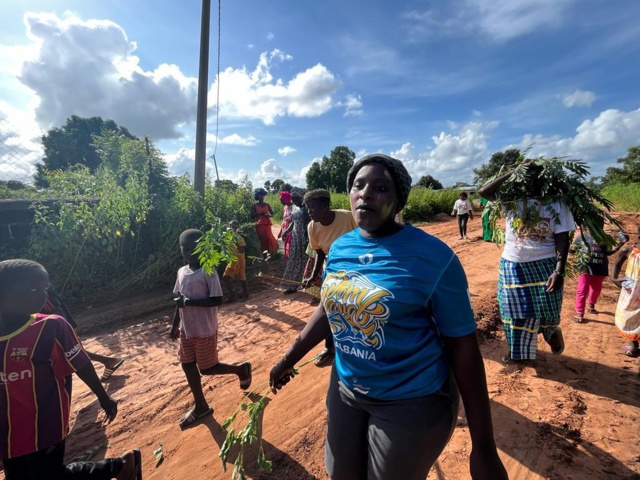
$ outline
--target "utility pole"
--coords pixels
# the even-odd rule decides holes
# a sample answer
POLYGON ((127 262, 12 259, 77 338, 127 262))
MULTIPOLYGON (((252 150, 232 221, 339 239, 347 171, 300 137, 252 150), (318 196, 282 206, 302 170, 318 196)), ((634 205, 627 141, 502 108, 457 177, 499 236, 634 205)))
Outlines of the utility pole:
POLYGON ((201 30, 198 87, 197 112, 195 156, 194 183, 195 190, 204 197, 205 187, 206 165, 206 140, 207 118, 207 102, 208 84, 209 50, 210 16, 211 0, 202 0, 201 30))

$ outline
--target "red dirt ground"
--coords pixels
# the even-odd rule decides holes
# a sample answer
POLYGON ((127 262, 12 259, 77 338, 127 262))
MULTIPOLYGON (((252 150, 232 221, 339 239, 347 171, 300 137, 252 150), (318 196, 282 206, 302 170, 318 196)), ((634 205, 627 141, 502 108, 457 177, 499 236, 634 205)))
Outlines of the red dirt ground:
MULTIPOLYGON (((537 367, 502 366, 500 358, 507 351, 495 303, 498 264, 501 250, 493 244, 482 242, 480 219, 470 221, 470 241, 459 241, 454 219, 442 218, 421 228, 450 244, 465 267, 480 328, 497 444, 511 479, 640 479, 640 379, 635 361, 618 353, 623 342, 614 331, 612 319, 618 292, 611 282, 606 282, 596 314, 588 315, 585 324, 571 322, 576 281, 567 279, 562 324, 567 348, 562 356, 551 356, 548 345, 542 345, 537 367)), ((191 397, 176 355, 176 344, 168 338, 172 293, 168 291, 139 292, 104 305, 75 310, 85 347, 93 351, 125 357, 126 362, 105 385, 112 396, 119 400, 119 417, 110 425, 102 427, 98 402, 81 381, 75 380, 71 434, 66 445, 69 460, 97 445, 110 442, 108 451, 100 451, 96 458, 119 455, 128 448, 142 448, 145 480, 230 479, 232 467, 224 474, 218 453, 226 435, 220 426, 244 397, 235 377, 203 377, 206 396, 216 413, 188 430, 180 431, 177 419, 191 407, 191 397), (160 440, 164 443, 165 460, 157 467, 152 453, 160 440)), ((325 418, 324 398, 330 369, 309 365, 269 403, 264 413, 263 434, 265 452, 275 465, 271 476, 262 473, 250 457, 246 472, 253 479, 327 479, 323 462, 325 418)), ((285 296, 272 284, 254 280, 250 301, 222 306, 219 312, 219 350, 221 362, 231 363, 250 360, 254 367, 254 387, 267 380, 269 371, 306 322, 313 308, 308 304, 310 297, 304 293, 285 296)), ((428 478, 460 480, 469 478, 468 463, 471 446, 468 429, 462 421, 428 478)), ((640 221, 640 214, 619 214, 628 231, 633 232, 640 221)))

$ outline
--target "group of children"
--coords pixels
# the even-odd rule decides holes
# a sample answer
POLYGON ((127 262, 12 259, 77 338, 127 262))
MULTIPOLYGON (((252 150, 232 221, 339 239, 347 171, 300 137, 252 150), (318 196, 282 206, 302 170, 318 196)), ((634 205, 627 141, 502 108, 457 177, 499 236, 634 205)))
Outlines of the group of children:
MULTIPOLYGON (((117 479, 122 480, 142 480, 142 458, 139 449, 130 450, 119 457, 93 462, 64 463, 65 440, 69 430, 72 374, 76 373, 97 397, 104 412, 106 424, 112 422, 117 414, 117 402, 107 394, 91 362, 95 360, 106 365, 102 380, 106 379, 123 363, 123 359, 90 354, 84 348, 74 330, 75 322, 53 290, 46 269, 38 263, 29 260, 15 259, 0 262, 0 382, 5 387, 0 390, 0 455, 7 480, 117 479)), ((178 356, 194 399, 194 406, 179 419, 179 427, 185 428, 214 411, 205 400, 200 375, 237 375, 243 390, 249 389, 252 381, 252 365, 248 362, 232 365, 219 362, 217 348, 217 308, 223 299, 218 273, 204 274, 194 250, 203 232, 190 228, 180 235, 180 250, 187 264, 179 269, 174 290, 176 307, 170 337, 179 341, 178 356)), ((238 234, 236 241, 236 259, 228 265, 224 276, 229 285, 232 278, 240 279, 244 298, 248 297, 244 258, 244 242, 238 234)), ((229 229, 236 231, 238 222, 230 222, 229 229)))

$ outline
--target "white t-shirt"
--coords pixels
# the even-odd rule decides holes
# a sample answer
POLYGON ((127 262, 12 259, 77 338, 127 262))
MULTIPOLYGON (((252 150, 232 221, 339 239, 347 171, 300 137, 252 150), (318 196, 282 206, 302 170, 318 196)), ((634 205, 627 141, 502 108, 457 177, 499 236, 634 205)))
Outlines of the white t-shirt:
POLYGON ((455 203, 453 209, 456 211, 458 216, 462 215, 467 214, 471 211, 472 206, 469 200, 464 200, 458 199, 455 203))
MULTIPOLYGON (((560 201, 542 205, 536 200, 529 200, 527 204, 528 208, 536 208, 539 213, 539 222, 528 232, 518 232, 512 227, 515 216, 513 212, 507 212, 505 234, 505 247, 501 258, 517 263, 535 261, 556 256, 554 234, 575 230, 575 224, 572 214, 566 205, 560 201)), ((523 211, 523 201, 517 201, 517 208, 520 216, 523 211)))

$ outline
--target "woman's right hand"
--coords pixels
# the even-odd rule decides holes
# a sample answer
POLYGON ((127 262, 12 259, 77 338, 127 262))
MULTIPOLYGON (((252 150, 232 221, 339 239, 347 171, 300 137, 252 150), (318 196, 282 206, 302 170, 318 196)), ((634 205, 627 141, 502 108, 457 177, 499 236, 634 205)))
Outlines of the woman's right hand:
POLYGON ((294 367, 287 366, 283 360, 281 360, 271 369, 269 377, 269 384, 273 393, 277 395, 277 390, 281 389, 285 385, 293 378, 294 374, 294 367))

